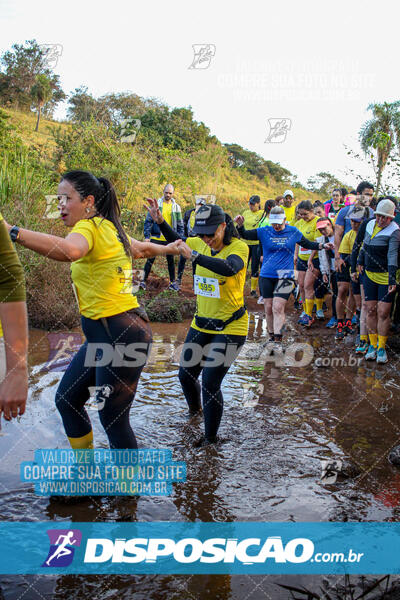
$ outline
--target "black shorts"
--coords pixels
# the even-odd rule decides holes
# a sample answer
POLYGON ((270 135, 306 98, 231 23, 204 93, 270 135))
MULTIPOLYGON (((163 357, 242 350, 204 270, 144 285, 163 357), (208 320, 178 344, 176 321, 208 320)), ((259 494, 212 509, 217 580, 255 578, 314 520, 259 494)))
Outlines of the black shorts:
MULTIPOLYGON (((296 268, 297 271, 301 272, 305 272, 308 270, 308 266, 307 261, 302 259, 298 258, 296 268)), ((320 270, 320 265, 319 260, 318 258, 314 258, 312 262, 314 267, 315 268, 319 270, 320 270)))
POLYGON ((351 287, 352 289, 353 295, 361 295, 361 289, 362 279, 359 274, 359 279, 355 282, 351 280, 351 287))
POLYGON ((342 267, 341 271, 336 271, 337 282, 343 282, 350 283, 351 280, 350 275, 350 266, 347 262, 342 267))
POLYGON ((272 298, 277 297, 282 298, 288 300, 296 285, 294 280, 289 278, 281 278, 283 279, 265 277, 259 276, 259 285, 260 293, 263 298, 272 298))
POLYGON ((364 274, 362 283, 364 288, 365 301, 376 301, 388 303, 392 303, 394 298, 395 292, 388 293, 388 285, 377 284, 370 279, 367 274, 364 274))

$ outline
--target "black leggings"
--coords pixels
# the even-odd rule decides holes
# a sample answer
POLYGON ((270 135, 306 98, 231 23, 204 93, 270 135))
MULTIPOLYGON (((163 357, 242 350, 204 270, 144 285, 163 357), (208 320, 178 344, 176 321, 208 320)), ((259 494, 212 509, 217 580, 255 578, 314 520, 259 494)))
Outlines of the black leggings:
POLYGON ((248 265, 251 259, 251 277, 258 277, 261 253, 261 249, 260 244, 256 244, 258 245, 249 245, 249 254, 248 263, 248 265))
MULTIPOLYGON (((170 281, 173 282, 175 279, 175 270, 174 255, 166 255, 167 262, 170 281)), ((146 281, 150 273, 151 269, 156 257, 147 259, 144 268, 144 281, 146 281)), ((151 242, 160 245, 166 245, 169 243, 166 241, 152 239, 151 242)), ((182 271, 183 274, 183 268, 182 271)), ((184 264, 183 267, 184 269, 184 264)))
POLYGON ((179 377, 186 400, 191 411, 198 411, 201 407, 201 395, 202 397, 206 438, 214 438, 217 434, 223 412, 223 396, 221 390, 221 384, 231 365, 239 353, 246 339, 246 335, 226 335, 222 333, 206 333, 190 328, 182 351, 179 377), (198 378, 202 371, 202 381, 201 388, 198 378), (217 346, 204 348, 211 343, 217 346))
POLYGON ((152 338, 150 325, 132 310, 99 320, 82 317, 82 327, 86 340, 72 360, 59 385, 55 399, 57 407, 61 415, 66 433, 69 438, 80 438, 90 433, 92 428, 89 416, 84 406, 89 398, 89 386, 97 386, 96 397, 100 420, 108 437, 111 448, 137 448, 136 438, 129 422, 129 412, 136 390, 138 381, 149 351, 152 338), (128 344, 138 344, 136 361, 128 356, 122 357, 122 361, 132 361, 133 366, 118 366, 119 359, 115 351, 115 344, 120 344, 119 349, 128 344), (101 366, 90 366, 102 360, 108 350, 110 358, 107 365, 101 366))

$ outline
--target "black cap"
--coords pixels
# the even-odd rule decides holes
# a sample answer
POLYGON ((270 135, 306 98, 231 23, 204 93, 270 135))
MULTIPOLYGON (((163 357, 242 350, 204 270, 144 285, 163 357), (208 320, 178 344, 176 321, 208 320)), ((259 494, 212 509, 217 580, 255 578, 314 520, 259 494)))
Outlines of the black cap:
POLYGON ((225 214, 222 208, 217 205, 209 205, 207 204, 200 207, 200 208, 196 214, 194 227, 192 228, 195 235, 201 234, 210 235, 214 234, 220 224, 225 222, 225 214))
POLYGON ((256 204, 261 202, 260 197, 258 195, 254 195, 250 197, 249 202, 251 204, 256 204))

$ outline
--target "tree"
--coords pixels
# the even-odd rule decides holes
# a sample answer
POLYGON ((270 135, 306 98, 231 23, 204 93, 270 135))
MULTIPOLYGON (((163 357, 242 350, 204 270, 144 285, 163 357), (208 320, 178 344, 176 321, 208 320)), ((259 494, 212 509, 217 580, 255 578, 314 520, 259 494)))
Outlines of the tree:
POLYGON ((51 99, 53 92, 50 79, 44 74, 36 75, 36 80, 31 89, 31 97, 37 108, 38 114, 35 131, 39 131, 38 130, 42 107, 51 99))
POLYGON ((88 92, 88 88, 82 85, 80 88, 76 88, 73 94, 69 97, 68 102, 69 104, 67 112, 67 117, 71 120, 78 123, 83 123, 93 121, 101 122, 107 126, 111 126, 111 120, 109 112, 104 102, 95 98, 88 92))
POLYGON ((380 191, 383 173, 394 144, 400 145, 400 100, 393 103, 373 104, 368 105, 368 110, 371 110, 373 117, 363 125, 360 131, 359 136, 361 147, 365 154, 370 154, 374 168, 376 177, 376 195, 378 196, 380 191), (373 149, 376 153, 376 157, 374 157, 373 149))
POLYGON ((32 86, 36 83, 36 77, 39 75, 45 75, 49 80, 53 92, 47 102, 42 108, 46 115, 51 116, 57 104, 66 97, 60 85, 59 78, 48 66, 46 61, 49 50, 41 48, 34 39, 25 42, 26 46, 17 44, 13 45, 11 50, 4 52, 0 59, 0 63, 2 70, 0 73, 0 101, 4 104, 12 106, 20 110, 30 110, 32 102, 31 93, 32 86))
POLYGON ((308 190, 313 192, 318 193, 322 196, 329 198, 331 194, 333 189, 337 188, 348 187, 348 186, 339 180, 333 175, 327 172, 321 172, 313 176, 308 179, 306 187, 308 190))
POLYGON ((245 149, 237 144, 224 144, 228 151, 230 164, 235 168, 242 168, 262 180, 267 181, 269 176, 271 176, 278 182, 284 182, 289 181, 292 175, 291 172, 280 165, 271 161, 265 159, 256 153, 245 149))

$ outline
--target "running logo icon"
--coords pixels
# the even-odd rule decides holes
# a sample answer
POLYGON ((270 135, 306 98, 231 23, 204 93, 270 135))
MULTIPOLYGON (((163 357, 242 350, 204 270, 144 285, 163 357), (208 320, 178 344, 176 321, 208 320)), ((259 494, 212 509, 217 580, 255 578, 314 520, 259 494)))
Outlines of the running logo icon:
POLYGON ((49 333, 47 336, 50 348, 48 362, 44 364, 42 370, 59 372, 60 371, 65 371, 69 365, 73 356, 82 344, 82 338, 80 333, 49 333))
POLYGON ((264 143, 283 143, 286 139, 288 131, 291 129, 291 119, 287 118, 272 118, 268 120, 269 128, 269 132, 267 137, 264 143))
POLYGON ((74 557, 75 548, 80 546, 82 538, 82 534, 81 530, 57 529, 46 530, 50 541, 50 546, 47 558, 41 566, 44 567, 51 567, 56 568, 69 566, 72 562, 74 557))
POLYGON ((43 65, 51 69, 55 68, 58 62, 59 57, 62 55, 63 50, 63 46, 60 44, 43 44, 39 46, 43 54, 43 65))
POLYGON ((216 50, 216 46, 213 44, 193 44, 192 46, 194 53, 192 64, 187 68, 192 69, 206 69, 210 66, 211 60, 215 55, 216 50))

